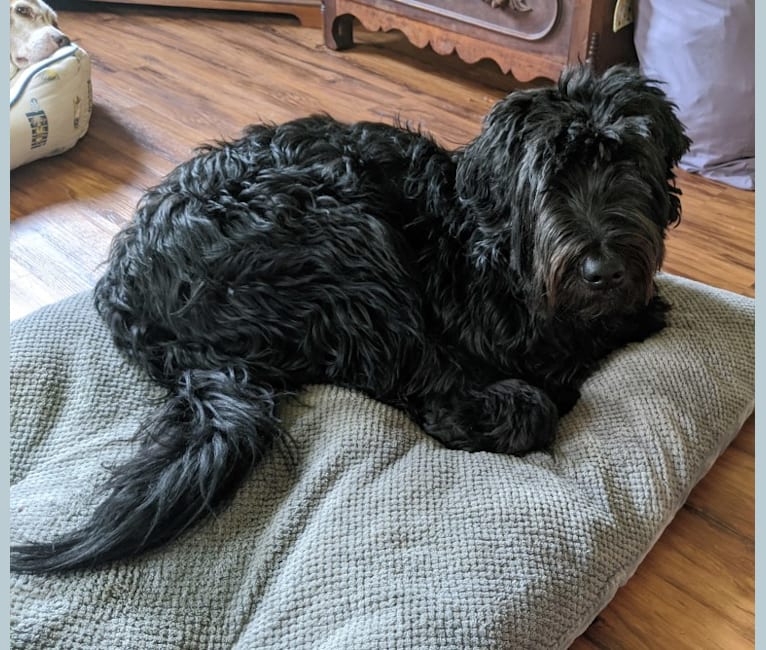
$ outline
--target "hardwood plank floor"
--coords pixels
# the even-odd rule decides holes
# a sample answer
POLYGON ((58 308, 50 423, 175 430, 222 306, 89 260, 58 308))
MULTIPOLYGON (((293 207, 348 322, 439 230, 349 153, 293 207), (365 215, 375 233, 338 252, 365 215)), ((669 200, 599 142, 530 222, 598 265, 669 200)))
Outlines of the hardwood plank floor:
MULTIPOLYGON (((314 111, 326 111, 343 120, 375 119, 390 122, 396 118, 422 127, 448 146, 458 146, 474 136, 487 109, 513 86, 513 80, 500 74, 489 62, 468 67, 454 57, 443 57, 411 47, 397 34, 357 34, 360 46, 343 54, 324 49, 320 31, 302 27, 292 18, 255 14, 108 5, 99 3, 86 11, 60 11, 60 24, 92 55, 95 110, 88 135, 69 153, 25 166, 11 173, 10 307, 12 319, 93 285, 113 234, 128 220, 140 193, 190 154, 193 147, 203 142, 236 135, 248 122, 287 120, 314 111)), ((754 641, 754 424, 751 416, 735 441, 695 490, 631 580, 575 644, 574 648, 753 648, 754 641)), ((669 234, 666 271, 754 297, 754 195, 681 172, 684 213, 681 225, 669 234)))

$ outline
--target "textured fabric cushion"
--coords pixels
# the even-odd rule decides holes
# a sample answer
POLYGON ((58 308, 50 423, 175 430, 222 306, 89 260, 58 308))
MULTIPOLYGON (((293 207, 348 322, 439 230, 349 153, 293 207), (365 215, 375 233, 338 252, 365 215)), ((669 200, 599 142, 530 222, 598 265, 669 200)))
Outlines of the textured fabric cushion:
POLYGON ((73 44, 60 49, 50 57, 20 72, 11 79, 10 94, 10 165, 11 169, 41 158, 59 154, 73 147, 88 130, 92 109, 91 70, 90 58, 84 50, 73 44))
MULTIPOLYGON (((754 301, 672 276, 662 276, 659 286, 674 305, 671 326, 650 340, 615 353, 585 385, 581 401, 564 420, 553 454, 535 453, 522 458, 447 450, 425 435, 401 413, 355 393, 334 387, 310 387, 300 402, 281 409, 298 457, 294 465, 275 452, 248 480, 228 509, 167 547, 128 563, 56 576, 12 576, 11 642, 16 649, 154 648, 365 649, 397 647, 425 649, 564 648, 583 631, 635 569, 700 478, 733 437, 753 407, 754 343, 754 301)), ((11 324, 11 540, 47 538, 78 524, 88 513, 93 485, 104 476, 104 465, 131 451, 127 441, 158 391, 118 356, 85 293, 11 324)))
POLYGON ((669 2, 665 0, 638 0, 636 9, 635 44, 641 69, 647 76, 666 82, 664 89, 678 107, 678 115, 693 142, 689 152, 681 160, 680 167, 743 189, 754 189, 755 164, 754 25, 754 0, 733 0, 669 2))

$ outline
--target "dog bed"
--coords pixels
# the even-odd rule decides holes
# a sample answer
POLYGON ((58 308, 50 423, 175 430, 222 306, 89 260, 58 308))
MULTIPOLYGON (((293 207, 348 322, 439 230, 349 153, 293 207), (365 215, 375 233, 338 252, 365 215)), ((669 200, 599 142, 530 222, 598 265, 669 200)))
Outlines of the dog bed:
MULTIPOLYGON (((11 576, 11 636, 14 649, 120 648, 367 649, 396 647, 426 649, 565 648, 582 632, 630 576, 701 477, 736 434, 754 405, 754 301, 678 277, 663 275, 658 284, 674 306, 670 326, 651 339, 616 352, 584 386, 582 399, 563 421, 553 453, 534 453, 522 458, 447 450, 425 435, 401 413, 346 389, 315 385, 281 411, 293 441, 295 460, 274 452, 246 482, 228 509, 168 546, 131 561, 96 570, 48 576, 11 576)), ((129 455, 131 435, 160 391, 120 358, 93 309, 90 294, 80 294, 11 324, 11 537, 14 542, 45 539, 73 528, 88 516, 93 484, 105 477, 105 465, 129 455)))
POLYGON ((11 79, 10 92, 10 170, 38 159, 59 154, 72 148, 87 132, 92 111, 91 64, 87 52, 73 44, 60 49, 50 57, 21 71, 11 79))

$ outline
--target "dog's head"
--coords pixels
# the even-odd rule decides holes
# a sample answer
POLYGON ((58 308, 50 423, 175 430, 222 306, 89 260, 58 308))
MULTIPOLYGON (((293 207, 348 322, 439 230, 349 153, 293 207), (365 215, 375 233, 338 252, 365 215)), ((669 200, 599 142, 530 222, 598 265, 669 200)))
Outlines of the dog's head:
POLYGON ((63 32, 58 29, 57 16, 51 7, 41 0, 10 0, 10 57, 11 69, 21 69, 38 62, 52 55, 56 50, 69 44, 70 40, 63 32))
POLYGON ((673 169, 691 144, 663 91, 632 68, 618 65, 599 76, 586 66, 567 68, 553 87, 513 92, 491 110, 478 137, 458 154, 457 190, 459 199, 469 214, 471 250, 477 265, 510 274, 547 313, 576 312, 585 318, 635 309, 654 295, 653 277, 663 261, 665 230, 680 219, 680 191, 675 187, 673 169))

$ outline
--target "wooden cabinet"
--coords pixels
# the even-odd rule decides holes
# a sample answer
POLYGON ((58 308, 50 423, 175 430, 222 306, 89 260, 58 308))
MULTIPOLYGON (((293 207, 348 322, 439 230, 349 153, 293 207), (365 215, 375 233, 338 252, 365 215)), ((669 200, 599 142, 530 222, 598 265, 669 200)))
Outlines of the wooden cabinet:
MULTIPOLYGON (((484 58, 494 60, 504 73, 509 72, 523 82, 539 77, 556 79, 565 64, 588 61, 600 70, 614 63, 635 61, 632 24, 615 31, 616 0, 323 0, 324 39, 327 46, 333 49, 345 49, 353 46, 353 30, 355 18, 368 30, 400 30, 410 42, 419 47, 429 45, 440 54, 456 53, 465 61, 471 63, 484 58)), ((621 1, 618 22, 630 6, 629 2, 621 1)))

